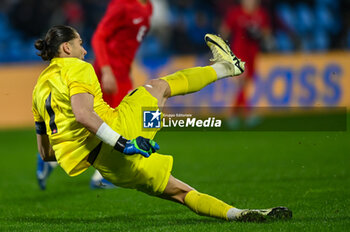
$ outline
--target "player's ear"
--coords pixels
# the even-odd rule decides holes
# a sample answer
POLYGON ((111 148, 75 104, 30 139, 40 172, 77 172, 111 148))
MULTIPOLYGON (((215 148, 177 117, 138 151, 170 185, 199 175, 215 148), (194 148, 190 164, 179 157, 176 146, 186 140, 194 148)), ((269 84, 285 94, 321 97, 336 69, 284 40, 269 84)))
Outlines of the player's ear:
POLYGON ((71 50, 72 50, 71 46, 69 42, 65 42, 61 44, 62 51, 66 54, 69 55, 71 54, 71 50))

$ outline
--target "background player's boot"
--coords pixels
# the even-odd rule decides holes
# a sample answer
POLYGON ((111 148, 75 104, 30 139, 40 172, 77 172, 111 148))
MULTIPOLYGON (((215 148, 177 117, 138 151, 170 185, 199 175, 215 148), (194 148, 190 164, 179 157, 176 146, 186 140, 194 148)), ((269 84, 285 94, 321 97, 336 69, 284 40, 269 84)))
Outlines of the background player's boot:
POLYGON ((41 190, 45 190, 46 188, 46 183, 47 179, 50 175, 54 167, 51 166, 50 163, 46 162, 43 161, 39 153, 37 155, 37 165, 36 176, 39 186, 41 190))
POLYGON ((90 183, 90 188, 93 189, 110 189, 117 188, 117 186, 116 186, 107 180, 103 178, 103 179, 97 181, 95 180, 91 180, 90 183))
POLYGON ((235 56, 228 45, 221 37, 211 34, 206 34, 205 37, 206 44, 208 45, 212 52, 213 56, 214 57, 210 60, 214 62, 225 63, 229 64, 231 76, 237 76, 243 73, 245 68, 244 67, 245 62, 243 62, 235 56))
POLYGON ((292 218, 292 211, 285 207, 273 207, 275 208, 263 209, 250 209, 244 210, 236 217, 236 221, 249 222, 261 222, 265 221, 269 219, 288 219, 292 218))
POLYGON ((104 178, 103 177, 100 173, 96 170, 91 179, 90 184, 90 188, 93 189, 109 189, 116 188, 116 186, 104 178))

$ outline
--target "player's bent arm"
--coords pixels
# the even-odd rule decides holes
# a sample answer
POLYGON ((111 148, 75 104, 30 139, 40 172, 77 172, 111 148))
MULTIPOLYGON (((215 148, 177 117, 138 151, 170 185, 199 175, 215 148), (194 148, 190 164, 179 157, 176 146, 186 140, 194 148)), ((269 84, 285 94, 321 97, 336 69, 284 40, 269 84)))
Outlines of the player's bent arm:
POLYGON ((50 144, 49 139, 47 134, 37 134, 37 144, 39 153, 43 161, 56 161, 55 153, 54 152, 51 145, 50 144))
POLYGON ((97 114, 94 110, 93 106, 94 102, 94 96, 88 93, 79 93, 71 96, 71 106, 77 122, 81 124, 85 127, 91 132, 95 134, 99 139, 113 147, 117 150, 127 155, 138 154, 148 157, 154 152, 159 149, 158 144, 152 140, 141 137, 137 137, 136 139, 128 140, 116 132, 105 123, 97 114))
POLYGON ((85 127, 91 132, 95 134, 96 134, 99 128, 104 121, 98 116, 94 110, 93 106, 94 102, 94 96, 88 93, 78 93, 80 94, 76 94, 71 97, 71 106, 77 122, 81 124, 85 127))

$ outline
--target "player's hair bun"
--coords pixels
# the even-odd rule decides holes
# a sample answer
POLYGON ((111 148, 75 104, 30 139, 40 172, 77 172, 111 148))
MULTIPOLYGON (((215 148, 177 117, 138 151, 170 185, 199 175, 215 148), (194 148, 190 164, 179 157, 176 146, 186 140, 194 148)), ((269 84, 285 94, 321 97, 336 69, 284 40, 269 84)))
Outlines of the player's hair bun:
POLYGON ((36 49, 40 51, 38 54, 41 58, 45 61, 51 60, 54 56, 56 54, 53 54, 50 50, 48 45, 46 41, 42 39, 37 39, 39 40, 36 40, 34 45, 36 49))
POLYGON ((39 39, 35 41, 34 45, 36 49, 40 51, 41 52, 37 53, 44 61, 49 61, 55 57, 58 57, 59 53, 59 47, 62 43, 67 42, 75 38, 76 38, 76 33, 77 33, 75 29, 69 26, 59 25, 61 26, 53 26, 47 33, 45 37, 45 39, 39 39))
POLYGON ((46 43, 43 39, 40 39, 36 40, 34 45, 36 49, 40 51, 44 50, 45 46, 46 48, 46 43))

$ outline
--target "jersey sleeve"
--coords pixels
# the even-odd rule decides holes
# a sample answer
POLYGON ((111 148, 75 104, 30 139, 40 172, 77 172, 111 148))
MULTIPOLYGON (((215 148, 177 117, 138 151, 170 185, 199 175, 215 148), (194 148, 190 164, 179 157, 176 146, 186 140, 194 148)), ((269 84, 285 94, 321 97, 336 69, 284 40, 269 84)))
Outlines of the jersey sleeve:
POLYGON ((107 41, 114 32, 123 25, 124 11, 125 6, 122 4, 117 4, 112 1, 109 5, 106 13, 103 17, 98 26, 93 36, 92 41, 92 46, 99 65, 102 67, 110 64, 108 57, 107 48, 107 41))
POLYGON ((36 106, 34 99, 33 98, 32 107, 32 111, 35 123, 36 122, 43 122, 44 120, 40 115, 36 106))
POLYGON ((34 98, 34 94, 33 93, 32 109, 35 125, 36 133, 41 135, 46 134, 46 127, 44 119, 40 115, 35 102, 34 98))
POLYGON ((85 62, 74 66, 70 68, 68 72, 66 73, 67 77, 67 83, 69 90, 69 95, 72 96, 76 94, 83 93, 89 93, 95 96, 95 91, 97 82, 97 77, 93 68, 89 63, 85 62))

